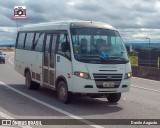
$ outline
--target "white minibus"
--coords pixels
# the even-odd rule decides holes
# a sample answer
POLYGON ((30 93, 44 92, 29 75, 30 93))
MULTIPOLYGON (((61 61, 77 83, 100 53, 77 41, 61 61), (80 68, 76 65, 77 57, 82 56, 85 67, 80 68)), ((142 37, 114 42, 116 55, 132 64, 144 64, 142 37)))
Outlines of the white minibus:
POLYGON ((69 103, 72 97, 76 94, 82 94, 91 97, 106 97, 109 102, 114 103, 118 102, 121 97, 121 93, 129 91, 131 83, 131 66, 125 46, 117 30, 113 27, 105 23, 96 22, 90 21, 68 21, 64 22, 54 22, 35 24, 22 26, 19 30, 17 35, 15 53, 15 70, 24 76, 25 78, 26 85, 28 89, 37 89, 41 86, 51 87, 49 88, 56 90, 59 100, 63 103, 69 103))

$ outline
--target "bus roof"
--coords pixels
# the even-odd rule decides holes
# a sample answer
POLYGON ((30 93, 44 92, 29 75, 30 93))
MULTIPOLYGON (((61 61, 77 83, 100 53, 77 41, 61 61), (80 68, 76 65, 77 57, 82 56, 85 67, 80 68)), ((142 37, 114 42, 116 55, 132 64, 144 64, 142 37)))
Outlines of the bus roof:
POLYGON ((88 21, 61 21, 59 22, 50 22, 35 24, 31 24, 22 26, 19 30, 20 31, 36 31, 51 30, 62 30, 69 29, 70 27, 73 28, 79 27, 77 28, 84 27, 99 28, 111 29, 112 30, 117 30, 114 27, 108 24, 100 22, 88 21))

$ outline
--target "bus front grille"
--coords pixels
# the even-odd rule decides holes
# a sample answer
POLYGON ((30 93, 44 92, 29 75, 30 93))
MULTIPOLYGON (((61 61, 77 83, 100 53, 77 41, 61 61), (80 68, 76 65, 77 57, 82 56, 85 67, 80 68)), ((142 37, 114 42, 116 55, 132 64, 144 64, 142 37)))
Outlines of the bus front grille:
POLYGON ((93 73, 93 76, 96 83, 97 88, 119 88, 120 84, 122 80, 123 74, 101 74, 93 73), (106 83, 112 83, 113 84, 114 82, 114 87, 104 87, 103 84, 106 83))

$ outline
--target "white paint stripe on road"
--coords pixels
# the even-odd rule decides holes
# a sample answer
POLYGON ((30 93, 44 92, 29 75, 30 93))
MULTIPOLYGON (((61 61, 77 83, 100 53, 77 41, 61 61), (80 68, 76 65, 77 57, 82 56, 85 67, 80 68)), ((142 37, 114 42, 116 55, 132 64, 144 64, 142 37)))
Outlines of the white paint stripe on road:
POLYGON ((14 119, 14 118, 0 111, 0 116, 6 119, 14 119))
POLYGON ((12 56, 8 58, 8 62, 13 65, 14 64, 11 60, 11 58, 15 57, 13 56, 12 56))
POLYGON ((78 116, 72 114, 59 108, 58 108, 47 103, 35 98, 31 96, 16 89, 12 87, 1 81, 0 80, 0 84, 6 87, 19 94, 24 96, 25 97, 26 97, 36 102, 45 106, 49 108, 57 111, 74 119, 80 120, 82 122, 96 128, 105 128, 99 125, 97 125, 92 122, 86 120, 78 116))
MULTIPOLYGON (((0 111, 0 117, 4 118, 8 120, 9 119, 14 119, 12 120, 16 119, 8 115, 3 112, 0 111)), ((27 128, 31 128, 33 127, 27 126, 20 126, 18 127, 27 128)), ((10 127, 14 128, 14 126, 7 126, 10 127)), ((6 126, 3 128, 8 128, 6 126)))
POLYGON ((10 126, 0 126, 0 128, 16 128, 18 127, 10 126))
POLYGON ((160 81, 153 80, 141 78, 137 77, 132 77, 134 78, 144 80, 154 82, 160 82, 160 81))
POLYGON ((148 88, 141 87, 133 85, 130 86, 132 87, 142 89, 150 91, 156 92, 160 93, 160 91, 158 90, 156 90, 148 88))
MULTIPOLYGON (((14 118, 0 111, 0 117, 4 118, 8 120, 9 119, 14 119, 14 118)), ((13 126, 0 126, 2 128, 16 128, 13 126)))

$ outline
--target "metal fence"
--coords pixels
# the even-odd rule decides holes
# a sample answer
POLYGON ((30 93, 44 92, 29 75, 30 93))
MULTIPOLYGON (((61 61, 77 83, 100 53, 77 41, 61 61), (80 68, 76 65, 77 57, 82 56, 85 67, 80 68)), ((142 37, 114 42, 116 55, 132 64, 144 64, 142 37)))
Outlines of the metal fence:
POLYGON ((143 60, 138 58, 140 57, 136 56, 130 56, 130 61, 133 67, 134 66, 142 66, 153 67, 160 68, 160 57, 157 58, 157 60, 143 60))
POLYGON ((141 66, 154 67, 155 67, 159 68, 160 66, 158 58, 157 60, 149 60, 151 61, 147 60, 138 60, 138 65, 141 66))

